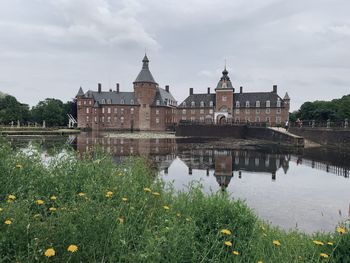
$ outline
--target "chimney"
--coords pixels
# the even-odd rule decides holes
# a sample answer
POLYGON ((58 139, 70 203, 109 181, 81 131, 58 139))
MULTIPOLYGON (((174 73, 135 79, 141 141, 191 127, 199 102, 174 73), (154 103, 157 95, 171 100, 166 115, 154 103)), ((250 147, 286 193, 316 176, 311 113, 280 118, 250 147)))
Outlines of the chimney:
POLYGON ((112 89, 109 89, 109 92, 112 92, 112 89))
POLYGON ((273 93, 277 93, 277 85, 273 85, 273 93))
POLYGON ((207 90, 207 94, 210 94, 210 87, 208 87, 207 90))
POLYGON ((193 95, 193 88, 190 88, 189 90, 189 94, 192 95, 193 95))
POLYGON ((169 85, 166 85, 165 88, 166 91, 169 92, 169 85))
POLYGON ((243 93, 243 87, 241 85, 240 89, 240 93, 243 93))
POLYGON ((102 87, 101 83, 98 83, 98 93, 101 93, 102 89, 102 87))
POLYGON ((118 94, 120 90, 119 87, 119 83, 116 83, 116 91, 118 94))

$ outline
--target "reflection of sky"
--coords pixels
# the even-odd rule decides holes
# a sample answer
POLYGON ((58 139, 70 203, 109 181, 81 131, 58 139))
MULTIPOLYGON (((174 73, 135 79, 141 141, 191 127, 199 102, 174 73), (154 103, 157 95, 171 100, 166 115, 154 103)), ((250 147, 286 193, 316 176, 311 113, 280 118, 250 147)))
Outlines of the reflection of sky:
MULTIPOLYGON (((276 173, 276 180, 272 181, 270 173, 256 173, 243 171, 241 179, 238 178, 238 172, 234 171, 234 176, 231 180, 227 190, 235 200, 237 198, 246 200, 247 204, 262 218, 286 229, 297 227, 304 231, 311 232, 321 230, 328 231, 332 231, 338 221, 345 220, 348 215, 350 200, 350 180, 346 178, 302 165, 298 165, 294 162, 290 162, 288 173, 284 174, 283 170, 279 169, 276 173), (339 210, 342 212, 342 216, 339 215, 339 210)), ((161 174, 166 182, 173 182, 175 189, 179 190, 183 189, 193 180, 197 180, 201 182, 206 192, 215 191, 220 191, 220 187, 217 182, 212 169, 207 177, 206 170, 192 169, 192 175, 188 175, 188 168, 184 162, 177 157, 169 168, 166 176, 162 171, 161 174)))

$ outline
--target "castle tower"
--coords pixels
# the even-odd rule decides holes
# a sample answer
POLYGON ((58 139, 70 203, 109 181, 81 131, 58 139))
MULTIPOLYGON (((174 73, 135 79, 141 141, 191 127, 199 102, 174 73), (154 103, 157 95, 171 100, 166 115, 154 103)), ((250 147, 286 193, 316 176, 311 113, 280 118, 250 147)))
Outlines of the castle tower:
POLYGON ((233 99, 234 89, 231 82, 229 77, 228 76, 228 72, 225 65, 225 67, 222 73, 223 74, 217 85, 216 90, 215 88, 216 94, 216 110, 214 115, 215 121, 215 123, 219 123, 224 122, 228 119, 231 119, 233 115, 233 99))
POLYGON ((151 126, 151 110, 150 106, 154 101, 158 84, 155 81, 149 69, 149 60, 146 53, 142 61, 143 63, 142 68, 135 81, 133 82, 135 95, 140 105, 139 116, 139 130, 150 130, 151 126))

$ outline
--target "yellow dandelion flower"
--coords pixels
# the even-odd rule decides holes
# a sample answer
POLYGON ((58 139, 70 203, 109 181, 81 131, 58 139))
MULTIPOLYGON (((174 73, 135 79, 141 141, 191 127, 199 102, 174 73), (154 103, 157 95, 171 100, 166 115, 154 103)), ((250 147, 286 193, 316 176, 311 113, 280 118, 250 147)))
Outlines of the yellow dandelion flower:
POLYGON ((77 196, 84 197, 86 194, 82 192, 81 192, 77 194, 79 195, 77 196))
POLYGON ((160 193, 156 192, 151 193, 155 196, 160 196, 160 193))
POLYGON ((24 167, 20 164, 16 164, 16 168, 18 169, 22 169, 24 167))
POLYGON ((324 258, 329 258, 329 255, 325 253, 320 253, 320 256, 324 258))
POLYGON ((8 200, 12 200, 12 201, 16 199, 16 196, 11 194, 9 195, 8 196, 8 200))
POLYGON ((107 191, 105 196, 108 198, 111 198, 113 196, 113 192, 111 191, 107 191))
POLYGON ((124 218, 120 217, 119 216, 118 220, 120 224, 123 224, 124 222, 124 218))
POLYGON ((9 225, 13 224, 12 223, 12 221, 8 219, 4 221, 4 224, 9 225))
POLYGON ((119 172, 121 173, 118 173, 118 176, 123 176, 123 173, 119 172))
POLYGON ((55 250, 53 248, 49 248, 45 251, 44 255, 47 257, 50 257, 55 256, 55 250))
POLYGON ((124 197, 123 196, 122 201, 127 202, 128 200, 128 198, 124 197))
POLYGON ((238 254, 239 256, 239 252, 237 251, 232 251, 232 254, 237 256, 238 254))
POLYGON ((179 213, 176 214, 177 217, 181 217, 181 214, 179 213))
POLYGON ((342 234, 346 233, 346 229, 344 227, 340 227, 340 226, 336 228, 336 231, 341 234, 342 234))
POLYGON ((147 187, 146 186, 143 190, 146 192, 151 192, 151 189, 147 187))
POLYGON ((227 235, 231 235, 231 231, 227 229, 223 229, 219 232, 221 232, 221 234, 227 235))
POLYGON ((53 212, 57 210, 55 207, 51 207, 50 206, 49 211, 53 212))
POLYGON ((52 196, 49 198, 53 201, 57 200, 57 197, 53 195, 54 196, 52 196))
POLYGON ((232 246, 232 242, 228 241, 226 241, 223 243, 227 246, 231 246, 230 247, 232 246))
POLYGON ((40 199, 38 200, 36 200, 36 204, 41 205, 45 204, 44 203, 44 201, 40 199))
POLYGON ((67 251, 73 253, 77 251, 78 251, 78 246, 77 246, 73 244, 72 244, 68 246, 67 251))
POLYGON ((333 246, 333 242, 327 242, 328 245, 333 246))
POLYGON ((166 210, 169 210, 171 208, 169 206, 165 205, 162 207, 166 210))
POLYGON ((259 261, 256 263, 263 263, 263 261, 259 261))
POLYGON ((325 244, 323 242, 316 240, 313 241, 314 244, 323 246, 325 244))
POLYGON ((277 246, 280 246, 281 245, 280 241, 276 240, 273 240, 273 244, 277 246))

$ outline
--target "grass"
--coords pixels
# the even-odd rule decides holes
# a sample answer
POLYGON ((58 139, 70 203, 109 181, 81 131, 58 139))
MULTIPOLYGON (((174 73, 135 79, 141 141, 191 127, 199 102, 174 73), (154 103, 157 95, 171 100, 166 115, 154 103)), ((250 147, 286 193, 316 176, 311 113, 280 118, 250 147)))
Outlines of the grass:
POLYGON ((157 178, 145 160, 135 159, 120 165, 113 164, 111 157, 100 153, 80 158, 72 151, 48 164, 42 162, 39 155, 34 154, 30 155, 12 151, 8 144, 0 142, 0 262, 260 262, 350 262, 349 250, 350 244, 350 236, 345 227, 332 234, 317 233, 312 236, 297 232, 286 232, 261 222, 243 202, 231 200, 226 194, 216 193, 205 195, 199 186, 191 186, 188 191, 176 193, 157 178), (329 258, 323 258, 320 253, 325 253, 329 258), (315 244, 315 240, 324 243, 319 245, 315 244), (225 229, 230 230, 225 233, 220 232, 225 229))

